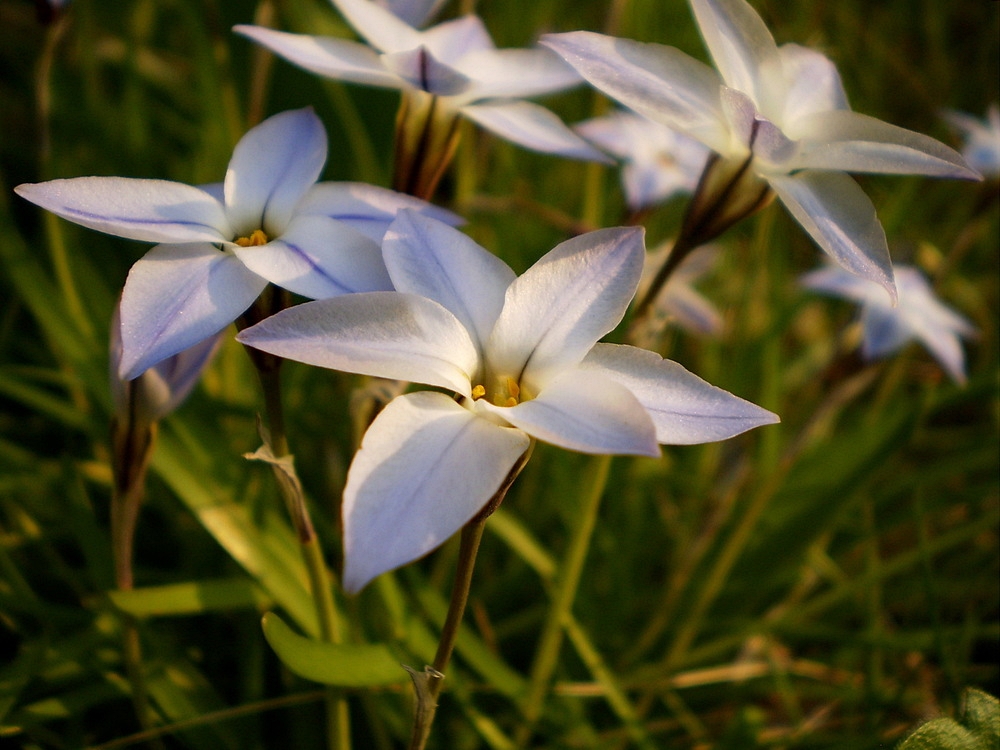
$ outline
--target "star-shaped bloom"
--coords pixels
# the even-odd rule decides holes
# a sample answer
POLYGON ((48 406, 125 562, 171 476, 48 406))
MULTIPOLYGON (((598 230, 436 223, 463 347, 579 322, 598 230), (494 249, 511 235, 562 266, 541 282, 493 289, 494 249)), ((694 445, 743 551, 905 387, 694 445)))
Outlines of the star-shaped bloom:
POLYGON ((944 113, 946 118, 963 136, 964 142, 962 154, 970 166, 985 176, 1000 176, 1000 106, 994 102, 988 109, 985 121, 968 114, 954 111, 944 113))
POLYGON ((718 72, 672 47, 642 43, 582 31, 544 36, 541 43, 556 51, 596 88, 637 112, 698 139, 732 165, 735 173, 774 191, 796 219, 835 261, 854 274, 876 281, 894 296, 893 273, 884 233, 871 202, 847 172, 914 174, 975 179, 979 177, 956 152, 932 138, 851 111, 834 64, 820 53, 791 43, 778 47, 759 16, 745 0, 690 0, 701 32, 718 72))
POLYGON ((383 233, 400 207, 421 208, 450 223, 460 223, 459 217, 405 195, 356 183, 317 183, 327 155, 327 137, 321 122, 310 108, 277 114, 247 132, 236 146, 223 183, 200 187, 160 180, 110 177, 84 177, 17 186, 16 193, 68 220, 112 235, 159 243, 131 268, 121 299, 121 377, 128 381, 157 363, 217 333, 240 316, 254 302, 269 282, 309 298, 324 298, 345 293, 392 288, 378 247, 383 233))
MULTIPOLYGON (((257 42, 300 67, 326 77, 366 85, 410 91, 420 91, 435 95, 443 110, 459 113, 500 137, 533 150, 585 159, 604 160, 603 155, 574 133, 549 110, 523 99, 567 89, 582 82, 579 76, 555 55, 544 49, 497 49, 479 17, 470 14, 420 31, 384 7, 367 0, 331 0, 367 44, 337 38, 309 36, 244 25, 234 27, 235 31, 257 42)), ((410 15, 410 10, 401 10, 401 15, 410 15)))
POLYGON ((396 292, 353 295, 304 304, 279 313, 240 333, 239 341, 270 353, 324 367, 436 386, 452 394, 422 390, 395 398, 372 423, 350 468, 344 494, 345 588, 356 592, 375 576, 420 557, 443 542, 483 509, 527 451, 532 438, 584 453, 659 455, 658 443, 689 444, 720 440, 777 420, 776 415, 704 382, 677 364, 642 349, 596 342, 619 324, 639 282, 644 254, 641 228, 604 229, 571 239, 554 248, 521 276, 463 234, 439 222, 403 210, 388 231, 382 249, 396 292))
POLYGON ((833 267, 819 269, 803 276, 802 283, 809 289, 853 300, 861 304, 860 318, 863 330, 862 354, 869 359, 878 358, 897 350, 913 339, 919 340, 932 354, 957 383, 964 383, 966 379, 964 357, 960 339, 974 336, 975 328, 969 321, 938 300, 924 275, 914 267, 898 264, 895 268, 899 303, 893 308, 876 285, 833 267))
POLYGON ((705 166, 709 150, 698 141, 671 128, 628 110, 622 110, 612 114, 592 119, 576 125, 575 130, 602 149, 624 162, 622 169, 622 183, 629 208, 636 211, 664 202, 676 195, 693 191, 705 166))

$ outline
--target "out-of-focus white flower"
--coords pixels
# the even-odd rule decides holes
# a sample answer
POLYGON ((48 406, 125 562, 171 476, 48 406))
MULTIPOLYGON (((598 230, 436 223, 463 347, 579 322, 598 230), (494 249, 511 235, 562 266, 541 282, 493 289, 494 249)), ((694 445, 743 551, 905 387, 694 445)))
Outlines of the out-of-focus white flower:
POLYGON ((985 176, 1000 176, 1000 105, 993 103, 988 108, 986 118, 981 120, 969 114, 955 111, 945 112, 945 118, 963 135, 964 143, 961 153, 970 166, 985 176))
POLYGON ((893 307, 875 284, 847 273, 841 269, 832 267, 819 269, 803 276, 802 283, 809 289, 853 300, 861 304, 860 318, 863 329, 862 353, 868 359, 880 357, 897 350, 910 341, 916 339, 926 347, 956 382, 964 383, 966 379, 964 357, 960 339, 974 336, 975 328, 969 321, 943 304, 936 298, 930 285, 922 273, 914 267, 899 264, 895 266, 898 293, 898 305, 893 307))
MULTIPOLYGON (((640 343, 646 340, 646 336, 655 335, 672 322, 690 333, 709 336, 718 334, 722 327, 722 318, 715 305, 694 288, 695 282, 711 270, 718 258, 718 248, 712 245, 705 245, 692 252, 677 268, 652 304, 650 317, 644 328, 648 333, 636 332, 640 343)), ((671 252, 671 243, 666 243, 659 248, 648 253, 645 261, 643 275, 638 288, 637 297, 643 298, 650 283, 671 252)))
POLYGON ((519 278, 501 261, 455 229, 405 210, 388 230, 383 249, 396 292, 353 295, 303 304, 283 311, 240 333, 239 341, 278 356, 345 371, 421 383, 454 392, 420 391, 396 397, 373 421, 350 468, 344 494, 345 589, 356 592, 377 575, 418 558, 438 546, 483 509, 524 456, 533 438, 585 453, 659 455, 658 444, 692 444, 724 439, 778 419, 774 414, 711 385, 655 353, 629 346, 596 343, 620 322, 639 282, 644 253, 641 229, 604 229, 568 240, 550 251, 519 278))
POLYGON ((637 112, 698 139, 719 155, 725 177, 722 194, 734 190, 749 194, 762 188, 773 190, 805 230, 841 267, 880 284, 894 297, 893 274, 886 239, 871 202, 847 172, 867 172, 979 179, 958 154, 935 139, 850 111, 836 67, 823 54, 791 43, 778 47, 760 17, 745 0, 690 0, 701 32, 718 72, 676 49, 581 31, 543 36, 541 43, 556 51, 596 88, 637 112))
POLYGON ((592 119, 575 125, 576 131, 608 153, 624 162, 622 169, 622 180, 627 202, 630 208, 635 211, 661 203, 678 194, 693 191, 705 166, 709 150, 697 140, 631 111, 622 110, 609 115, 592 119))

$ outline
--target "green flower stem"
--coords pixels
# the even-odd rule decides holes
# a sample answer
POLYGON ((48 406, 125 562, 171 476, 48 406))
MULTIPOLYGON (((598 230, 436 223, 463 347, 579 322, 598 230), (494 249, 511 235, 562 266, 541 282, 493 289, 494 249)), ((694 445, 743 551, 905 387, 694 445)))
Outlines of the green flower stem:
POLYGON ((525 720, 516 738, 516 745, 522 748, 527 746, 535 724, 541 715, 544 705, 544 698, 556 667, 565 623, 575 597, 597 519, 600 505, 608 479, 612 456, 598 456, 592 466, 590 477, 579 513, 579 521, 560 567, 560 572, 551 604, 537 648, 531 672, 529 686, 521 705, 522 712, 525 720))
MULTIPOLYGON (((280 493, 288 511, 298 540, 309 579, 322 640, 334 644, 340 641, 341 635, 332 593, 331 580, 292 460, 288 444, 281 393, 280 369, 283 362, 282 358, 247 347, 246 350, 257 371, 263 391, 266 423, 265 444, 280 493)), ((332 750, 349 750, 351 745, 348 705, 340 691, 329 687, 325 692, 328 747, 332 750)), ((252 307, 237 321, 238 327, 245 328, 288 306, 288 293, 284 290, 268 286, 252 307)))
POLYGON ((665 263, 656 273, 643 298, 638 301, 634 309, 633 330, 636 324, 640 324, 660 292, 679 265, 696 248, 716 238, 734 224, 769 204, 774 196, 768 185, 751 171, 752 155, 741 161, 725 159, 714 155, 709 158, 685 212, 680 232, 665 263))
MULTIPOLYGON (((322 638, 325 642, 336 643, 340 641, 341 635, 330 583, 330 575, 300 486, 294 475, 289 476, 288 469, 275 465, 273 468, 281 494, 292 519, 309 579, 322 638)), ((254 358, 264 394, 265 410, 270 448, 276 460, 290 457, 281 396, 279 358, 262 359, 254 358)), ((325 693, 328 747, 332 750, 347 750, 351 747, 349 717, 347 701, 338 689, 326 688, 325 693)))
POLYGON ((461 531, 459 555, 449 605, 433 665, 420 672, 407 668, 413 681, 416 694, 416 702, 409 750, 423 750, 429 737, 437 706, 437 699, 443 687, 445 672, 454 649, 460 626, 468 600, 474 566, 486 521, 499 507, 513 483, 529 460, 536 443, 532 439, 527 449, 511 469, 505 479, 484 508, 465 525, 461 531))
POLYGON ((410 672, 416 689, 417 699, 409 750, 423 750, 430 734, 437 707, 437 699, 443 687, 444 673, 452 655, 463 615, 467 604, 475 562, 487 518, 485 514, 480 514, 462 528, 460 540, 460 547, 455 580, 453 586, 447 614, 432 667, 422 673, 410 672))
MULTIPOLYGON (((157 433, 157 424, 136 419, 138 388, 129 388, 128 414, 121 419, 114 419, 111 428, 113 484, 110 511, 111 542, 115 584, 118 589, 124 591, 132 590, 134 585, 133 564, 134 539, 140 507, 145 494, 146 477, 157 433)), ((144 730, 149 730, 156 726, 156 716, 151 706, 143 668, 141 642, 137 621, 133 616, 121 613, 122 656, 123 664, 130 687, 131 699, 140 727, 144 730)), ((152 747, 163 747, 158 740, 152 747)))

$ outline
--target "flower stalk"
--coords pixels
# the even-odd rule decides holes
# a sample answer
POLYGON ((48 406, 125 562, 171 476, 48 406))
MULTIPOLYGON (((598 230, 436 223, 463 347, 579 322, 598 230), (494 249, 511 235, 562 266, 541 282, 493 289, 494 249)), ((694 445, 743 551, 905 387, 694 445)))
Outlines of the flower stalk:
MULTIPOLYGON (((246 347, 260 379, 264 398, 266 427, 261 429, 264 446, 247 458, 266 461, 271 465, 278 487, 294 528, 309 580, 322 640, 329 643, 340 643, 341 633, 332 594, 331 579, 294 465, 287 438, 281 392, 280 372, 283 358, 246 347)), ((329 687, 325 692, 328 747, 332 750, 347 750, 351 747, 348 704, 338 690, 329 687)), ((285 290, 270 285, 239 322, 241 326, 253 324, 288 306, 289 296, 285 290)))
POLYGON ((446 670, 451 658, 469 596, 475 561, 487 519, 499 507, 513 483, 529 460, 535 444, 533 440, 486 506, 461 529, 458 562, 447 613, 433 664, 421 672, 407 668, 414 683, 416 702, 409 750, 423 750, 429 737, 437 707, 437 699, 443 687, 446 670))
POLYGON ((736 223, 765 207, 773 200, 774 194, 768 184, 751 171, 752 154, 741 160, 726 159, 714 154, 709 157, 694 193, 686 209, 680 232, 666 260, 635 307, 632 330, 638 330, 653 303, 679 265, 692 251, 716 238, 736 223))

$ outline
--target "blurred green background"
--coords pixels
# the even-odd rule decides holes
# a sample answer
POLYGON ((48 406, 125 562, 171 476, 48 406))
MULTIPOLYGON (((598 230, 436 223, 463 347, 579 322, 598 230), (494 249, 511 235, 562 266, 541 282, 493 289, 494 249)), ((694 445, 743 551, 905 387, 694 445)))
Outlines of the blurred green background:
MULTIPOLYGON (((539 634, 554 617, 564 636, 532 748, 886 748, 927 717, 956 714, 966 686, 999 693, 998 287, 1000 206, 997 185, 867 176, 860 179, 879 211, 894 259, 921 265, 944 300, 975 323, 980 335, 966 346, 970 382, 956 387, 918 345, 868 367, 854 355, 853 307, 801 291, 796 277, 819 264, 821 252, 777 205, 728 232, 718 265, 699 287, 724 313, 726 332, 715 340, 670 333, 661 352, 715 384, 779 413, 782 423, 715 445, 665 449, 662 460, 616 458, 592 535, 580 516, 594 459, 541 446, 486 531, 466 621, 431 744, 434 748, 515 748, 539 634), (566 590, 579 553, 586 559, 578 585, 566 590), (553 606, 562 593, 571 597, 569 614, 553 606)), ((236 23, 264 22, 290 31, 351 36, 338 14, 324 0, 76 0, 53 22, 42 23, 30 1, 0 0, 0 545, 0 746, 31 748, 119 747, 140 728, 132 713, 120 648, 121 607, 139 618, 152 701, 168 748, 311 748, 323 746, 318 686, 289 674, 262 638, 259 615, 272 608, 303 630, 311 626, 306 580, 270 474, 240 457, 257 446, 258 385, 245 354, 230 340, 190 400, 163 424, 137 538, 135 595, 114 600, 109 537, 107 333, 112 306, 130 265, 148 248, 59 221, 12 195, 18 183, 92 174, 163 178, 196 184, 221 180, 232 148, 249 123, 284 109, 313 105, 328 128, 331 147, 325 177, 388 184, 397 94, 324 81, 260 53, 229 29, 236 23)), ((979 0, 791 3, 754 2, 779 43, 793 41, 821 49, 837 63, 854 109, 959 145, 940 117, 946 107, 981 115, 1000 94, 1000 3, 979 0)), ((615 225, 624 213, 616 170, 529 153, 467 128, 441 201, 469 219, 468 232, 520 272, 579 224, 615 225)), ((338 505, 353 442, 346 404, 360 379, 289 364, 285 383, 290 439, 331 566, 339 566, 338 505)), ((353 642, 388 642, 402 661, 418 668, 432 658, 458 549, 453 544, 381 580, 353 599, 336 594, 353 642)), ((688 7, 682 0, 482 2, 477 8, 500 46, 527 46, 542 32, 586 28, 669 44, 706 59, 688 7)), ((403 747, 410 723, 409 688, 402 673, 398 686, 348 692, 356 748, 403 747)), ((545 101, 569 123, 608 108, 597 94, 580 88, 545 101)), ((673 202, 649 218, 647 241, 651 248, 675 232, 684 203, 673 202)))

